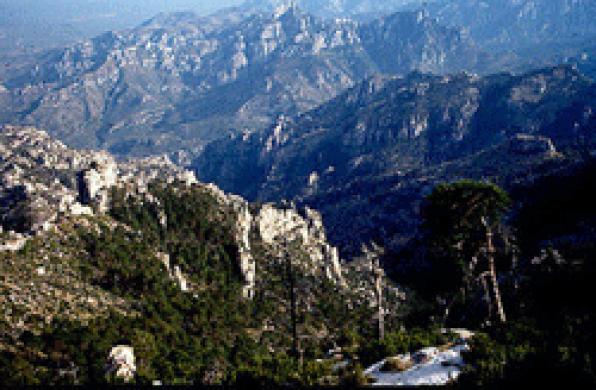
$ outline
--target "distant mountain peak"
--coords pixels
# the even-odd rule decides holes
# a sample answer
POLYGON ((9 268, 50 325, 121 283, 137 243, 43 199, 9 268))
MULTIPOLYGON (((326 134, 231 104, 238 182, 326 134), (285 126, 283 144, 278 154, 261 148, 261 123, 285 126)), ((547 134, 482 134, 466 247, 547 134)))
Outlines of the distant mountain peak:
POLYGON ((293 1, 287 1, 282 3, 275 7, 274 12, 274 17, 276 18, 280 18, 286 15, 296 15, 301 13, 298 6, 296 2, 296 1, 291 0, 293 1))
POLYGON ((0 112, 0 123, 34 123, 45 128, 72 146, 106 148, 118 155, 145 155, 159 153, 175 153, 181 149, 195 156, 207 142, 230 135, 265 128, 282 113, 291 117, 306 112, 376 73, 405 74, 415 69, 440 73, 469 68, 475 71, 480 57, 476 49, 454 29, 441 26, 431 19, 411 12, 391 16, 379 21, 366 22, 326 20, 302 11, 302 2, 284 2, 275 14, 270 10, 249 11, 237 9, 202 18, 192 13, 161 14, 134 29, 110 33, 43 56, 28 68, 2 81, 8 92, 3 92, 3 108, 0 112))

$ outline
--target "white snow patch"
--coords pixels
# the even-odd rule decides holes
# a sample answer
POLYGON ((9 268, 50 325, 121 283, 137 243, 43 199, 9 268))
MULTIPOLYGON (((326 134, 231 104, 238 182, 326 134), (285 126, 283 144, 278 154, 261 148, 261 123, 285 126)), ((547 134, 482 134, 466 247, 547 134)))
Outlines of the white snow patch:
POLYGON ((415 386, 444 385, 457 379, 461 373, 464 363, 461 352, 469 349, 468 344, 461 344, 453 347, 442 352, 435 348, 425 348, 412 355, 400 355, 396 358, 416 360, 417 356, 425 355, 429 360, 415 365, 411 368, 402 372, 382 372, 380 371, 385 363, 385 359, 369 367, 364 373, 375 380, 372 386, 415 386))

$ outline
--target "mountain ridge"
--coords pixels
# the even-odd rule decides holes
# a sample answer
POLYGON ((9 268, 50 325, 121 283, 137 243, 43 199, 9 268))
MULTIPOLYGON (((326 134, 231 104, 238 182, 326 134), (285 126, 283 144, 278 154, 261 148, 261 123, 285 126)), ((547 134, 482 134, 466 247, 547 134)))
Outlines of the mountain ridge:
POLYGON ((195 154, 208 142, 234 132, 264 127, 281 115, 294 115, 314 107, 381 69, 397 73, 407 72, 415 68, 439 72, 487 63, 472 44, 456 30, 443 28, 419 12, 409 12, 398 17, 383 19, 383 23, 359 23, 348 21, 323 21, 289 7, 283 14, 245 14, 240 11, 196 19, 190 14, 160 16, 136 29, 122 32, 110 32, 62 51, 48 52, 41 63, 4 81, 5 91, 0 94, 4 107, 0 120, 4 123, 36 124, 74 146, 104 146, 121 155, 142 155, 176 151, 186 142, 188 151, 195 154), (466 64, 460 61, 465 55, 473 59, 466 64))
POLYGON ((584 146, 593 148, 594 140, 589 130, 594 124, 594 83, 571 67, 554 67, 519 75, 501 74, 483 77, 465 74, 438 77, 415 73, 406 78, 376 77, 348 91, 333 101, 299 117, 286 119, 262 133, 218 142, 208 146, 194 164, 200 179, 217 182, 224 189, 242 194, 250 199, 291 199, 308 204, 322 211, 335 244, 357 251, 358 247, 344 232, 357 230, 358 236, 392 241, 392 233, 382 234, 378 231, 398 229, 397 242, 408 236, 407 229, 415 229, 415 207, 408 203, 398 206, 399 202, 418 202, 431 184, 469 176, 500 181, 523 166, 528 170, 535 163, 559 158, 551 151, 560 151, 572 160, 584 146), (489 151, 495 147, 503 157, 502 170, 490 167, 482 160, 494 160, 489 151), (350 224, 356 221, 363 227, 362 232, 350 224), (526 141, 517 134, 528 134, 526 141), (400 221, 389 221, 393 216, 400 221), (520 146, 510 148, 509 143, 520 146))

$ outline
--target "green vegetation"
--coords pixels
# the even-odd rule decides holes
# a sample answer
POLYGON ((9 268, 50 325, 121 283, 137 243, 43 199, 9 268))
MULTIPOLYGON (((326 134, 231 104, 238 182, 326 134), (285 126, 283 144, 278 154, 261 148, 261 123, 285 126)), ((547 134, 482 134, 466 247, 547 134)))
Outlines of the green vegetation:
POLYGON ((480 386, 487 388, 512 388, 524 385, 569 388, 593 388, 596 384, 596 341, 593 336, 596 325, 596 307, 594 302, 596 270, 596 238, 594 230, 596 189, 593 179, 596 174, 596 166, 592 161, 580 167, 537 182, 529 188, 518 188, 512 193, 523 206, 510 220, 511 227, 518 235, 519 254, 518 265, 515 270, 501 279, 505 287, 504 296, 505 304, 509 307, 507 324, 489 327, 484 334, 476 335, 471 344, 471 350, 465 357, 469 365, 459 383, 459 387, 480 386))
POLYGON ((494 184, 465 180, 449 184, 438 185, 427 198, 423 214, 429 260, 433 263, 433 271, 438 277, 435 286, 439 295, 443 293, 448 295, 445 311, 445 320, 449 319, 450 312, 457 300, 461 300, 476 285, 482 285, 484 292, 484 298, 488 306, 487 319, 495 317, 501 322, 506 322, 499 286, 495 261, 495 255, 497 251, 495 234, 499 231, 502 216, 511 202, 507 194, 494 184))
MULTIPOLYGON (((452 326, 479 329, 464 357, 468 365, 457 387, 509 388, 523 384, 592 387, 596 384, 596 369, 594 285, 596 253, 594 163, 512 191, 511 196, 493 184, 468 181, 439 185, 428 197, 423 208, 423 237, 417 241, 433 277, 406 302, 413 306, 387 317, 387 334, 378 341, 373 307, 304 268, 305 255, 299 242, 290 242, 281 256, 254 236, 252 250, 258 265, 256 295, 252 301, 243 300, 234 233, 235 214, 204 189, 154 183, 144 201, 115 190, 110 217, 80 219, 61 237, 30 240, 21 253, 0 257, 17 267, 21 259, 41 256, 43 248, 60 255, 73 281, 82 279, 99 300, 121 299, 109 312, 101 311, 91 317, 55 316, 50 323, 33 314, 22 317, 39 325, 14 332, 10 321, 2 319, 0 374, 5 384, 106 384, 114 379, 105 377, 105 362, 111 348, 119 344, 133 345, 137 361, 136 383, 148 384, 157 379, 167 384, 306 385, 338 384, 361 385, 368 383, 362 368, 387 357, 454 342, 454 336, 442 334, 438 328, 452 326), (167 272, 164 255, 187 276, 191 292, 183 292, 167 272), (296 346, 292 336, 292 317, 296 323, 296 346), (292 315, 291 295, 297 304, 292 315)), ((400 371, 408 367, 397 360, 390 360, 384 369, 400 371)), ((27 308, 13 304, 14 317, 27 308)))
MULTIPOLYGON (((81 224, 54 248, 71 248, 69 260, 86 283, 125 299, 131 305, 129 313, 117 311, 85 321, 56 318, 39 331, 26 330, 21 335, 4 336, 3 343, 21 345, 16 350, 4 349, 0 356, 1 373, 7 384, 106 383, 105 363, 111 347, 120 344, 133 345, 137 361, 137 382, 148 384, 157 379, 165 383, 303 384, 338 383, 339 375, 331 371, 331 361, 326 358, 326 351, 339 343, 350 343, 352 353, 375 336, 371 310, 365 305, 348 308, 347 303, 350 297, 322 278, 304 272, 299 266, 303 254, 298 243, 289 245, 288 255, 294 261, 297 307, 297 328, 300 339, 301 359, 292 355, 287 268, 264 244, 255 244, 254 252, 260 265, 257 294, 253 301, 242 300, 242 282, 238 267, 237 249, 233 235, 234 213, 220 204, 204 189, 156 183, 149 189, 154 200, 141 202, 138 198, 126 198, 123 191, 114 191, 110 218, 92 218, 81 224), (172 267, 179 266, 193 288, 186 294, 170 279, 159 253, 168 254, 172 267)), ((34 258, 40 249, 38 243, 26 246, 27 256, 34 258)))

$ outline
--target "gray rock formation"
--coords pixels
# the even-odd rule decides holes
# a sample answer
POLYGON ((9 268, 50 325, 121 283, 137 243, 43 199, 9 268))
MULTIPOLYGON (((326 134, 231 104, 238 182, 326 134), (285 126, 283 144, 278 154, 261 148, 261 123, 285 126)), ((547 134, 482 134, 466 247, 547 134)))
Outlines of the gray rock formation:
POLYGON ((104 148, 120 156, 138 156, 165 153, 180 156, 180 148, 195 156, 207 142, 246 130, 253 131, 267 126, 281 114, 294 115, 307 111, 330 99, 374 73, 381 71, 403 74, 414 69, 443 72, 462 69, 477 70, 485 64, 474 45, 457 28, 445 28, 419 12, 410 12, 368 23, 345 20, 320 20, 291 6, 277 12, 251 13, 238 10, 203 18, 190 14, 161 15, 132 30, 108 33, 36 59, 21 71, 8 74, 8 80, 2 82, 8 91, 1 93, 0 123, 23 123, 45 128, 70 146, 104 148))
POLYGON ((134 347, 123 345, 119 345, 112 348, 108 357, 106 367, 106 374, 111 376, 112 375, 125 381, 125 382, 129 382, 134 379, 137 370, 136 365, 134 351, 134 347))
POLYGON ((92 205, 100 213, 105 213, 109 207, 109 193, 110 188, 116 185, 118 177, 117 165, 114 159, 106 154, 98 154, 99 158, 91 163, 91 167, 80 172, 79 177, 79 197, 82 204, 87 205, 92 205))
POLYGON ((322 267, 328 280, 338 284, 344 284, 337 248, 331 246, 328 242, 320 214, 314 210, 306 207, 302 216, 295 208, 282 209, 275 207, 271 204, 266 204, 260 209, 259 214, 254 218, 262 241, 271 246, 279 245, 284 239, 288 242, 298 241, 305 250, 313 267, 322 267))
POLYGON ((297 243, 306 257, 306 261, 299 265, 307 274, 321 275, 336 285, 345 286, 341 262, 337 249, 329 244, 320 214, 314 210, 306 207, 301 214, 295 207, 281 208, 271 204, 265 204, 259 207, 257 211, 252 211, 247 201, 237 196, 226 194, 214 185, 206 185, 208 189, 214 194, 219 201, 235 210, 237 217, 235 234, 239 252, 240 267, 245 283, 243 290, 243 297, 250 299, 255 295, 257 269, 258 265, 252 252, 255 238, 271 249, 277 259, 281 259, 291 243, 297 243))
POLYGON ((197 182, 194 174, 172 164, 167 158, 155 157, 116 163, 114 157, 104 151, 76 150, 67 148, 60 142, 53 139, 45 132, 30 127, 2 126, 0 130, 0 149, 3 153, 0 159, 0 225, 6 230, 33 234, 50 229, 62 216, 102 214, 108 211, 110 189, 115 186, 126 189, 130 196, 146 194, 148 184, 160 177, 169 182, 178 181, 189 186, 197 182))

